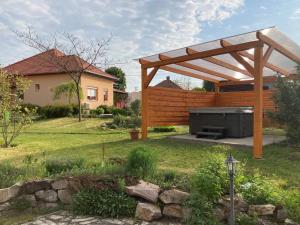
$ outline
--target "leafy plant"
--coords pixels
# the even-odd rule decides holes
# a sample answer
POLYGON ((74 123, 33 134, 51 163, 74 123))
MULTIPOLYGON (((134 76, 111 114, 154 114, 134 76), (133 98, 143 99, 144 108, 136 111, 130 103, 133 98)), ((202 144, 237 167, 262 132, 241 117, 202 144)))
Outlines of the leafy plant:
POLYGON ((190 209, 191 209, 191 213, 190 214, 186 221, 188 225, 218 225, 218 223, 216 219, 213 214, 213 204, 207 197, 202 195, 201 193, 193 192, 192 192, 189 198, 185 203, 185 206, 190 209))
POLYGON ((274 92, 273 96, 273 100, 276 107, 274 112, 269 113, 270 117, 277 122, 286 126, 287 136, 290 143, 295 144, 300 144, 300 79, 299 81, 300 75, 300 68, 298 65, 298 71, 295 79, 291 80, 284 78, 278 76, 277 81, 275 84, 275 88, 278 90, 274 92))
POLYGON ((76 214, 91 215, 96 215, 104 217, 108 217, 117 218, 123 216, 133 216, 135 212, 136 205, 136 201, 122 192, 116 192, 109 190, 95 190, 92 189, 88 190, 84 190, 76 194, 73 203, 73 210, 76 214))
MULTIPOLYGON (((68 99, 68 103, 70 104, 77 99, 75 99, 77 92, 77 87, 75 82, 73 81, 69 82, 63 83, 59 85, 52 90, 54 93, 53 99, 56 100, 58 100, 62 98, 63 96, 67 98, 68 99)), ((79 86, 80 92, 80 98, 82 101, 83 97, 82 88, 80 87, 79 86)))
POLYGON ((0 164, 0 188, 5 188, 15 184, 20 178, 21 177, 25 175, 25 171, 21 169, 14 167, 11 165, 7 163, 3 164, 0 164))
POLYGON ((258 174, 253 175, 255 176, 248 176, 247 178, 247 182, 240 186, 240 191, 245 200, 251 204, 265 204, 270 203, 277 204, 280 200, 281 199, 279 191, 269 180, 262 176, 258 174))
POLYGON ((193 176, 191 181, 192 185, 192 190, 199 193, 212 201, 216 201, 228 190, 229 184, 227 170, 225 163, 225 156, 222 154, 214 154, 209 157, 202 165, 202 166, 197 169, 195 175, 193 176))
POLYGON ((74 159, 49 159, 45 161, 44 166, 45 164, 45 169, 47 174, 52 175, 59 174, 63 172, 69 171, 75 168, 79 168, 83 167, 84 161, 84 159, 82 158, 76 158, 74 159))
POLYGON ((145 148, 141 147, 138 147, 130 151, 126 164, 126 171, 130 174, 134 176, 142 177, 144 178, 145 177, 153 174, 156 168, 157 164, 157 158, 155 154, 149 150, 145 148))
POLYGON ((176 128, 173 126, 165 126, 163 127, 157 127, 153 128, 153 131, 156 132, 172 132, 176 131, 176 128))
POLYGON ((3 147, 9 147, 17 137, 21 134, 25 127, 29 126, 32 122, 32 118, 36 112, 36 109, 30 109, 26 107, 22 107, 22 95, 28 88, 30 84, 30 81, 22 76, 20 76, 8 73, 4 70, 0 70, 0 130, 3 141, 3 147))
POLYGON ((256 225, 258 223, 258 219, 255 217, 251 217, 246 214, 239 214, 236 219, 236 224, 239 225, 256 225))
POLYGON ((47 106, 41 107, 40 112, 41 116, 44 118, 56 118, 65 117, 69 116, 74 115, 77 113, 76 108, 76 106, 70 105, 49 105, 47 106))

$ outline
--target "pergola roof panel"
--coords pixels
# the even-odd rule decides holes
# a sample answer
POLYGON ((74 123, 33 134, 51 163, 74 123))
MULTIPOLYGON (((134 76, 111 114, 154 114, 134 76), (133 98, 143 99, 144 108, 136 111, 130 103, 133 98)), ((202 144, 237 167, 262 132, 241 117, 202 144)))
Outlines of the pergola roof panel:
POLYGON ((276 27, 271 27, 225 38, 194 45, 188 47, 177 49, 154 55, 140 58, 141 62, 151 62, 152 67, 155 65, 163 65, 178 69, 196 74, 200 74, 204 77, 212 78, 219 81, 228 80, 236 80, 253 79, 254 55, 254 49, 255 45, 246 45, 250 47, 241 48, 237 51, 233 53, 224 51, 225 54, 220 54, 221 50, 216 55, 210 54, 203 55, 202 52, 211 51, 226 47, 233 47, 240 45, 247 44, 251 42, 264 43, 263 51, 264 55, 268 52, 270 57, 268 59, 263 70, 263 76, 271 76, 276 75, 277 72, 287 75, 295 73, 298 60, 300 64, 300 46, 295 43, 282 33, 276 27), (200 68, 204 68, 216 72, 215 74, 203 73, 200 68), (193 68, 193 66, 199 66, 199 71, 193 68), (168 63, 163 61, 165 60, 169 60, 168 63), (202 53, 202 57, 208 57, 206 58, 200 58, 202 53), (193 57, 188 57, 189 54, 193 57), (193 54, 199 54, 196 56, 193 54), (199 59, 195 59, 199 56, 199 59))

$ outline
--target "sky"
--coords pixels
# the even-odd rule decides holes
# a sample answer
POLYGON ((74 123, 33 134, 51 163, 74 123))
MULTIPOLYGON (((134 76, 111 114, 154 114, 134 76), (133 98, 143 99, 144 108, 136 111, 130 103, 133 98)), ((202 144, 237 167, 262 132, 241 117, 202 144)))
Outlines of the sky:
MULTIPOLYGON (((72 33, 83 40, 98 39, 105 39, 112 36, 107 54, 110 60, 110 66, 114 65, 123 69, 126 74, 128 91, 140 90, 140 66, 134 59, 145 56, 228 36, 272 26, 275 26, 300 45, 300 0, 62 0, 0 0, 0 66, 2 67, 35 54, 38 52, 27 46, 17 38, 13 31, 24 31, 29 25, 44 38, 48 38, 55 33, 64 32, 72 33)), ((193 86, 201 86, 201 81, 192 78, 186 79, 174 74, 170 74, 171 79, 189 83, 193 86)), ((168 74, 160 70, 151 84, 155 84, 166 78, 168 74)))

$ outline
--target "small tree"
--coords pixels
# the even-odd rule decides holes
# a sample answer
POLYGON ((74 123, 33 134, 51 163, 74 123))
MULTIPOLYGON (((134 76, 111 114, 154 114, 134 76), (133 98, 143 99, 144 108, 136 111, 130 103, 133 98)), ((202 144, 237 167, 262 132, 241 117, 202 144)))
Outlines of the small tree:
POLYGON ((130 105, 130 109, 132 113, 131 120, 132 125, 135 131, 140 125, 140 121, 141 105, 140 100, 136 99, 138 100, 133 101, 130 105))
POLYGON ((59 49, 63 51, 58 54, 48 54, 42 58, 43 62, 38 63, 44 63, 44 66, 53 67, 69 75, 72 80, 76 86, 76 97, 78 109, 78 117, 79 123, 82 119, 81 100, 80 94, 81 86, 81 78, 84 73, 90 70, 96 69, 93 66, 97 66, 102 63, 107 63, 106 57, 107 46, 109 45, 111 38, 100 40, 102 41, 96 40, 84 41, 78 37, 72 34, 64 32, 53 35, 49 38, 43 38, 37 34, 33 32, 29 26, 27 32, 22 32, 16 31, 15 33, 26 45, 35 49, 42 53, 48 51, 55 49, 59 49))
MULTIPOLYGON (((56 100, 61 99, 63 96, 67 98, 68 100, 68 102, 70 105, 76 96, 76 84, 73 82, 68 82, 66 83, 62 83, 62 84, 58 86, 53 89, 54 94, 53 99, 56 100)), ((82 90, 80 87, 80 98, 82 101, 83 97, 82 90)))
POLYGON ((270 117, 280 124, 285 125, 287 133, 287 137, 291 144, 300 144, 300 69, 298 65, 298 71, 295 77, 295 79, 291 80, 282 77, 278 77, 277 81, 275 85, 276 90, 273 95, 273 100, 276 107, 274 112, 270 112, 270 117))
POLYGON ((22 100, 20 97, 29 86, 30 83, 29 80, 21 76, 15 75, 10 74, 0 69, 0 126, 3 142, 3 146, 7 147, 11 146, 12 142, 20 135, 24 128, 32 122, 32 117, 36 110, 32 109, 25 108, 21 106, 22 100))

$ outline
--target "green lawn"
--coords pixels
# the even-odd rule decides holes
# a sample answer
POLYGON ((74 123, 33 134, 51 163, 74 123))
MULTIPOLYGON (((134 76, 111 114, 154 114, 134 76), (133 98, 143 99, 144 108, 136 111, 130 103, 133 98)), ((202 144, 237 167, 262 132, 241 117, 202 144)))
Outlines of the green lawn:
MULTIPOLYGON (((98 119, 86 119, 80 123, 74 118, 62 118, 36 122, 21 135, 16 141, 17 146, 12 148, 0 148, 0 164, 8 163, 18 167, 25 167, 24 158, 29 155, 37 159, 37 166, 46 159, 55 158, 74 158, 81 157, 85 159, 86 166, 102 162, 102 144, 105 143, 106 149, 105 157, 126 157, 129 151, 134 148, 140 146, 145 146, 158 153, 159 157, 159 167, 162 169, 173 170, 190 175, 204 160, 210 153, 223 151, 227 154, 232 153, 235 158, 245 163, 246 169, 250 171, 258 171, 273 180, 274 184, 289 192, 295 191, 300 193, 300 149, 288 147, 284 145, 272 145, 264 148, 264 160, 256 160, 252 159, 251 148, 237 148, 225 150, 221 148, 200 144, 184 142, 167 138, 167 136, 187 132, 187 127, 177 127, 177 132, 165 133, 159 133, 149 132, 149 139, 145 141, 139 141, 133 142, 129 140, 129 135, 128 130, 103 130, 100 125, 108 120, 98 119)), ((282 134, 281 130, 273 130, 267 129, 266 133, 282 134)), ((35 177, 43 176, 43 173, 33 173, 35 177)), ((20 215, 27 218, 27 215, 20 215)), ((32 175, 28 177, 33 179, 32 175)))
MULTIPOLYGON (((204 158, 213 151, 217 151, 206 145, 176 141, 165 137, 174 133, 157 133, 149 132, 149 140, 133 142, 129 140, 129 135, 127 130, 104 130, 99 126, 106 120, 100 119, 87 119, 80 123, 72 118, 64 118, 36 122, 19 137, 16 142, 17 146, 13 148, 6 149, 0 148, 0 163, 9 162, 17 166, 21 164, 26 155, 31 155, 35 158, 41 159, 48 158, 57 158, 82 157, 86 159, 87 164, 93 164, 101 161, 101 146, 104 142, 106 146, 106 158, 117 156, 125 157, 132 148, 139 146, 147 146, 151 149, 159 154, 159 167, 163 169, 170 169, 187 173, 192 173, 196 167, 200 165, 204 158)), ((291 187, 300 187, 300 153, 299 149, 278 145, 273 145, 264 148, 264 160, 253 160, 251 154, 251 149, 245 148, 246 149, 236 148, 231 150, 234 157, 246 164, 247 169, 252 170, 258 170, 269 177, 273 179, 278 183, 291 187)), ((187 132, 187 127, 178 127, 176 133, 185 132, 187 132)))

